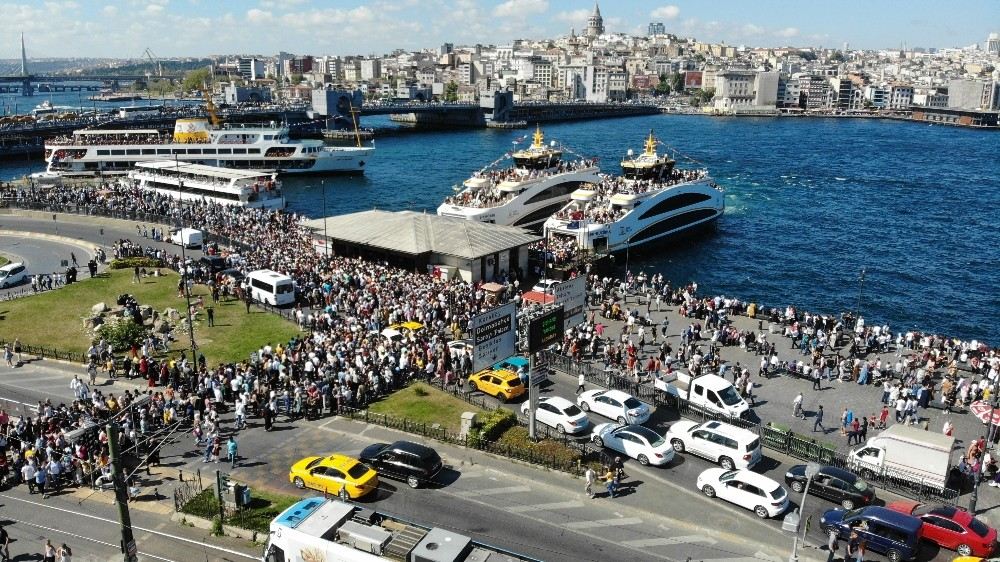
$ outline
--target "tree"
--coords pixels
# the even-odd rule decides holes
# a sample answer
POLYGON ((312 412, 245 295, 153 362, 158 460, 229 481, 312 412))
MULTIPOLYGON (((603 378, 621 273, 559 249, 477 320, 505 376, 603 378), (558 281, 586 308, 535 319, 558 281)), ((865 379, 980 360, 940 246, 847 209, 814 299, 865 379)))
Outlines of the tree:
POLYGON ((212 77, 212 73, 211 69, 206 67, 189 71, 185 73, 182 83, 183 89, 186 91, 204 89, 211 81, 212 77))
POLYGON ((684 76, 679 73, 674 73, 670 75, 671 83, 671 87, 674 92, 682 92, 684 89, 684 76))
POLYGON ((669 95, 671 91, 671 87, 669 83, 669 79, 666 74, 662 74, 659 76, 659 80, 655 89, 657 95, 669 95))
POLYGON ((175 92, 176 88, 169 80, 161 79, 157 80, 152 80, 149 82, 147 90, 151 95, 162 96, 175 92))
POLYGON ((843 62, 846 60, 844 55, 840 50, 836 51, 830 56, 830 60, 836 62, 843 62))
POLYGON ((290 78, 290 82, 292 85, 296 85, 300 84, 303 80, 303 75, 300 73, 293 73, 290 78))
POLYGON ((459 85, 453 80, 445 84, 444 93, 444 101, 449 102, 454 102, 458 101, 458 89, 459 85))

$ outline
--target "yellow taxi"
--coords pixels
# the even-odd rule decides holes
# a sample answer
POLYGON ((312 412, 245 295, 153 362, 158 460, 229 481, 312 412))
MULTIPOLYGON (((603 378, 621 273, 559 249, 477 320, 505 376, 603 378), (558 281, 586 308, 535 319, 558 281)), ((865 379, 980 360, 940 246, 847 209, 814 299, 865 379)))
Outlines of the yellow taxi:
POLYGON ((1000 562, 1000 558, 985 558, 973 556, 959 556, 954 558, 953 558, 952 562, 1000 562))
POLYGON ((495 370, 491 368, 480 371, 470 376, 469 381, 470 388, 475 391, 480 391, 486 394, 494 396, 503 401, 509 401, 522 395, 527 391, 524 384, 515 372, 504 369, 495 370))
POLYGON ((293 464, 289 473, 289 481, 298 488, 303 489, 308 488, 339 496, 343 499, 357 499, 375 490, 379 484, 377 472, 356 459, 342 455, 334 454, 326 457, 316 456, 306 457, 293 464))
POLYGON ((425 327, 422 323, 414 321, 407 321, 393 324, 389 326, 389 327, 398 331, 403 331, 418 332, 425 327))

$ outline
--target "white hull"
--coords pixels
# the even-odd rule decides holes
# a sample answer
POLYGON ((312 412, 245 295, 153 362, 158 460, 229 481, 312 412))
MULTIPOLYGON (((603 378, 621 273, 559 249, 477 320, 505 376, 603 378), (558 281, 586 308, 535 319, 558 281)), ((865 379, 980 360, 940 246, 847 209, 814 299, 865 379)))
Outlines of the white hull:
POLYGON ((280 197, 245 203, 228 199, 203 195, 173 191, 161 188, 150 188, 140 183, 140 188, 148 191, 152 191, 165 196, 184 201, 203 202, 209 202, 224 205, 240 206, 250 208, 259 208, 279 210, 284 208, 286 204, 284 197, 280 197))
POLYGON ((490 207, 481 207, 458 205, 446 202, 440 205, 437 210, 438 215, 510 226, 516 226, 531 229, 539 229, 547 219, 565 205, 573 191, 584 184, 600 182, 599 169, 595 166, 527 180, 521 183, 524 189, 503 204, 490 207), (552 193, 550 197, 538 198, 544 193, 552 193))
POLYGON ((724 196, 720 190, 712 186, 710 178, 706 177, 698 180, 679 184, 643 194, 638 198, 641 202, 618 219, 604 224, 593 222, 586 218, 574 220, 552 217, 545 222, 544 231, 546 237, 573 238, 580 250, 601 253, 614 253, 664 240, 710 224, 716 221, 724 212, 724 196))

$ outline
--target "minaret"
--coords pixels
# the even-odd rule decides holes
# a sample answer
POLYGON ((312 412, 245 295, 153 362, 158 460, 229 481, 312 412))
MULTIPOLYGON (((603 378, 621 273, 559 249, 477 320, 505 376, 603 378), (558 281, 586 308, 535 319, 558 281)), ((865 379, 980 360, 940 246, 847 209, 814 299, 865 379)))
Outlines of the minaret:
POLYGON ((27 67, 27 61, 24 40, 24 35, 22 31, 21 33, 21 76, 28 76, 27 67))
POLYGON ((596 37, 604 33, 603 19, 600 12, 598 3, 595 0, 595 6, 593 14, 588 18, 587 35, 589 37, 596 37))

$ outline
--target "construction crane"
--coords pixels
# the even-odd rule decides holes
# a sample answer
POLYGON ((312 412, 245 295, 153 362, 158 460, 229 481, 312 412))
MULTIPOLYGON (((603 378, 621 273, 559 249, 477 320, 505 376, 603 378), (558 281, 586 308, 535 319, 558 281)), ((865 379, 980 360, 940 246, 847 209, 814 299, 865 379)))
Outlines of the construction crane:
POLYGON ((157 69, 157 76, 161 78, 163 77, 163 71, 162 64, 152 51, 147 47, 143 53, 157 69))
POLYGON ((216 108, 212 99, 211 92, 207 88, 203 88, 202 91, 206 104, 206 111, 208 114, 213 127, 219 127, 221 122, 216 112, 216 108))

